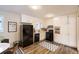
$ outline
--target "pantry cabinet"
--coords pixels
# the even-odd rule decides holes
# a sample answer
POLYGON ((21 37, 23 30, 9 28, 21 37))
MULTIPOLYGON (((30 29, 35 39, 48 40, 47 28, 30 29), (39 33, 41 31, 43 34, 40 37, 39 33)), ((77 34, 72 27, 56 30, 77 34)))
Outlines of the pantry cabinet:
MULTIPOLYGON (((78 46, 76 44, 76 15, 74 14, 70 14, 72 15, 68 15, 56 17, 53 19, 53 22, 54 28, 57 27, 61 28, 60 29, 60 34, 54 33, 54 40, 55 42, 63 44, 69 46, 74 47, 78 46)), ((55 29, 54 30, 55 32, 55 29)))

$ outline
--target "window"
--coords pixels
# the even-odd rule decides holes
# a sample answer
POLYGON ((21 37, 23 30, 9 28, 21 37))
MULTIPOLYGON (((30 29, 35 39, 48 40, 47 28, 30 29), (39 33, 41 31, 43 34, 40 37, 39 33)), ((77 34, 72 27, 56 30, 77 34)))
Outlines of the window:
POLYGON ((4 17, 0 16, 0 32, 3 32, 3 18, 4 17))

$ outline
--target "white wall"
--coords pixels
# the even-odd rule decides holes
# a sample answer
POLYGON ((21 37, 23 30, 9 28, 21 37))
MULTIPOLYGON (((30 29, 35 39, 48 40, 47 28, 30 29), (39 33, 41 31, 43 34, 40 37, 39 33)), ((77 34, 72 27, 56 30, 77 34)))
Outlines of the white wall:
POLYGON ((79 52, 79 8, 78 6, 77 18, 77 44, 78 54, 79 52))
POLYGON ((60 34, 55 34, 54 32, 54 40, 55 42, 63 44, 69 46, 73 47, 77 47, 76 42, 76 14, 69 14, 67 15, 59 16, 52 19, 47 22, 49 26, 50 25, 53 25, 55 29, 55 26, 60 27, 60 34))
POLYGON ((13 43, 13 42, 17 41, 18 39, 19 41, 19 31, 20 19, 20 15, 15 13, 5 12, 0 11, 0 16, 3 16, 4 18, 4 32, 2 33, 0 33, 0 36, 3 36, 4 38, 8 38, 12 47, 13 43), (8 21, 18 22, 17 23, 17 32, 8 32, 8 21))

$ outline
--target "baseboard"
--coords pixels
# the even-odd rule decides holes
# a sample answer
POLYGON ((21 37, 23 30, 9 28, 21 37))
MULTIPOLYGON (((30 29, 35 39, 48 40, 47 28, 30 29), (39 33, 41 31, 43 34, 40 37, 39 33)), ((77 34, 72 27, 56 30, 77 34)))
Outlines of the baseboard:
POLYGON ((38 42, 42 42, 46 40, 44 39, 45 40, 41 40, 38 42))
POLYGON ((68 47, 72 48, 77 49, 77 47, 72 47, 61 43, 55 42, 54 43, 66 46, 67 47, 68 47))

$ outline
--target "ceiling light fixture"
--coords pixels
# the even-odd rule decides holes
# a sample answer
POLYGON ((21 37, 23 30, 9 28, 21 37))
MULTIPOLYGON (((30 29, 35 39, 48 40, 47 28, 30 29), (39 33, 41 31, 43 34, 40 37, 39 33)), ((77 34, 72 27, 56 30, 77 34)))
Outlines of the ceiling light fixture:
POLYGON ((41 8, 41 6, 39 5, 35 5, 31 6, 28 6, 34 10, 42 9, 41 8))
POLYGON ((50 18, 54 16, 53 14, 48 14, 44 17, 49 18, 50 18))

